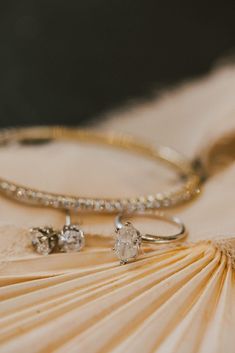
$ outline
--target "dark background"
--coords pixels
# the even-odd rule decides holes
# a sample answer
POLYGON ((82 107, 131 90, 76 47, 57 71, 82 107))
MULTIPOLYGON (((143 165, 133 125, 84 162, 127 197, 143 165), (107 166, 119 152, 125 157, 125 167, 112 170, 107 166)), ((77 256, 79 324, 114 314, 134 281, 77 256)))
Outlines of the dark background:
POLYGON ((221 2, 137 0, 78 0, 74 1, 48 0, 35 1, 31 0, 0 1, 0 126, 12 125, 64 123, 69 124, 86 123, 94 118, 99 119, 105 111, 120 106, 133 99, 148 98, 159 89, 196 76, 205 74, 214 64, 218 58, 228 55, 234 47, 235 17, 233 2, 225 1, 221 2))

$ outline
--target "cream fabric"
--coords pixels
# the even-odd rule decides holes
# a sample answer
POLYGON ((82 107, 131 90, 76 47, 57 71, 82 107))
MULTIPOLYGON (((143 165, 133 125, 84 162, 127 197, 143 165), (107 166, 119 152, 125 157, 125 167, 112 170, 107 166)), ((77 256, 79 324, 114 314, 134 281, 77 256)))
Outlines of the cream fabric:
MULTIPOLYGON (((145 247, 140 260, 120 267, 112 251, 113 216, 74 215, 73 220, 81 223, 87 234, 87 246, 81 253, 40 256, 32 251, 27 227, 51 224, 60 228, 64 222, 64 214, 60 211, 23 206, 1 197, 0 208, 0 352, 67 352, 104 353, 108 352, 153 353, 233 353, 235 344, 234 331, 235 318, 234 247, 235 220, 233 207, 235 202, 234 183, 235 169, 233 148, 235 137, 235 67, 227 67, 213 72, 205 78, 184 85, 164 94, 156 101, 133 105, 108 117, 96 128, 130 133, 151 143, 170 145, 192 159, 199 156, 203 161, 210 177, 205 184, 200 197, 189 204, 171 211, 181 216, 189 231, 189 238, 187 242, 177 246, 145 247)), ((151 193, 173 185, 176 181, 176 176, 160 167, 133 155, 91 146, 57 143, 33 148, 12 146, 0 150, 1 175, 13 180, 47 190, 88 195, 127 196, 151 193)), ((138 222, 139 227, 148 227, 153 230, 167 230, 164 224, 138 222)))

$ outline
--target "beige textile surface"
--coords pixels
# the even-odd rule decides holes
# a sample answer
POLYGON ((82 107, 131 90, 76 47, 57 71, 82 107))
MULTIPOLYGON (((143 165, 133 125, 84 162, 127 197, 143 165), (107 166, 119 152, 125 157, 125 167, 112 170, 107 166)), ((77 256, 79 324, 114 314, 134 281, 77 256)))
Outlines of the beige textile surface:
MULTIPOLYGON (((166 93, 156 101, 135 105, 128 109, 114 113, 96 128, 130 133, 151 143, 170 145, 190 158, 201 157, 210 176, 204 186, 200 197, 189 204, 170 211, 181 216, 189 231, 189 242, 176 246, 146 247, 140 260, 121 267, 110 250, 112 246, 113 216, 74 215, 73 220, 81 223, 87 234, 87 246, 81 253, 40 256, 32 251, 27 228, 31 226, 51 224, 61 228, 65 215, 59 211, 23 206, 1 197, 0 206, 0 352, 67 352, 104 353, 108 352, 159 353, 233 353, 235 345, 234 330, 235 318, 234 247, 235 221, 234 212, 235 194, 234 190, 235 170, 234 158, 235 122, 235 67, 226 67, 214 71, 206 77, 166 93)), ((1 175, 18 182, 48 190, 88 195, 127 196, 156 192, 176 182, 175 175, 137 156, 92 146, 57 143, 31 148, 11 146, 0 150, 1 175)), ((143 225, 156 229, 165 229, 165 225, 156 223, 143 225)))

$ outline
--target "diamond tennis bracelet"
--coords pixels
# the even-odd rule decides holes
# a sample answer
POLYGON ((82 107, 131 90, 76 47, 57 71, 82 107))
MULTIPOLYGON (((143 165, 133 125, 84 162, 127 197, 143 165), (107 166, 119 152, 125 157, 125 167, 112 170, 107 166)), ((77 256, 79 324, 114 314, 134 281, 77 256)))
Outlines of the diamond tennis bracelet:
POLYGON ((0 145, 17 142, 22 143, 36 143, 51 140, 66 140, 105 145, 136 153, 157 162, 162 162, 175 169, 182 176, 183 183, 173 190, 155 193, 149 195, 130 198, 94 198, 82 196, 58 194, 39 190, 24 186, 8 180, 0 178, 0 193, 8 197, 23 203, 67 210, 83 210, 91 212, 126 212, 141 211, 159 209, 172 207, 190 200, 200 192, 200 177, 194 170, 190 162, 177 152, 167 147, 156 147, 140 142, 135 137, 110 133, 104 134, 91 130, 83 130, 76 128, 53 126, 40 126, 38 127, 4 129, 0 131, 0 145))

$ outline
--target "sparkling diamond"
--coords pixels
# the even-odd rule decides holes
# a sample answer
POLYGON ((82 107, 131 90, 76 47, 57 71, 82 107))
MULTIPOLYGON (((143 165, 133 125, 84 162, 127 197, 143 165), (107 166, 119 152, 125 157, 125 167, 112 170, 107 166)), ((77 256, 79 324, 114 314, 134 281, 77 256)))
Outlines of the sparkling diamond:
POLYGON ((23 198, 25 194, 25 190, 21 188, 19 188, 16 193, 17 198, 23 198))
POLYGON ((32 238, 32 244, 37 252, 42 255, 46 255, 50 254, 53 250, 55 246, 55 241, 52 236, 51 237, 48 231, 48 234, 46 229, 44 232, 44 230, 37 228, 39 229, 33 229, 31 230, 32 238))
POLYGON ((134 228, 132 224, 128 223, 126 223, 121 229, 117 230, 117 233, 115 241, 115 245, 114 250, 118 258, 120 259, 121 263, 125 263, 129 261, 129 260, 137 257, 139 252, 139 250, 141 243, 141 236, 139 232, 134 228))
POLYGON ((74 225, 70 225, 72 226, 65 226, 63 230, 59 235, 59 239, 58 243, 59 247, 62 252, 72 252, 79 251, 83 248, 85 244, 85 240, 83 231, 76 226, 74 225))

